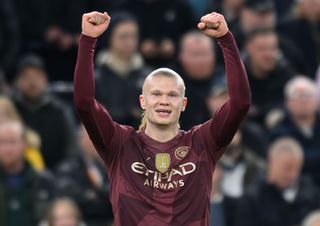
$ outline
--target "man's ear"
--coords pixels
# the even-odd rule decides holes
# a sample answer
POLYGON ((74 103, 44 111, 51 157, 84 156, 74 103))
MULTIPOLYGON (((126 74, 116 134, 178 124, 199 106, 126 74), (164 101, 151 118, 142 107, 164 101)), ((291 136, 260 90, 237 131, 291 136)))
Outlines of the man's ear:
POLYGON ((143 111, 146 109, 144 96, 141 94, 139 97, 139 99, 140 105, 143 111))
POLYGON ((183 98, 183 103, 181 112, 185 111, 188 101, 186 97, 183 98))

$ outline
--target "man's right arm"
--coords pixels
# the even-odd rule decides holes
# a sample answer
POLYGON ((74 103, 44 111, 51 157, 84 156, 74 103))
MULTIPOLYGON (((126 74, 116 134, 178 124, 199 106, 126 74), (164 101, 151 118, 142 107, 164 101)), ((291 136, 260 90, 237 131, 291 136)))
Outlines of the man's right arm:
MULTIPOLYGON (((96 149, 107 164, 112 160, 117 148, 117 144, 121 144, 121 140, 128 129, 125 127, 118 124, 113 121, 110 115, 107 111, 95 98, 94 67, 93 61, 94 59, 94 51, 97 38, 100 34, 104 32, 108 24, 100 29, 99 33, 95 34, 89 33, 92 31, 97 33, 96 23, 88 24, 84 25, 84 23, 90 23, 90 17, 85 17, 87 15, 92 15, 90 14, 85 14, 83 19, 83 32, 85 30, 81 36, 79 44, 77 63, 75 68, 74 79, 74 101, 76 109, 96 149), (93 26, 89 28, 85 26, 93 26)), ((99 14, 100 16, 106 14, 99 14)))

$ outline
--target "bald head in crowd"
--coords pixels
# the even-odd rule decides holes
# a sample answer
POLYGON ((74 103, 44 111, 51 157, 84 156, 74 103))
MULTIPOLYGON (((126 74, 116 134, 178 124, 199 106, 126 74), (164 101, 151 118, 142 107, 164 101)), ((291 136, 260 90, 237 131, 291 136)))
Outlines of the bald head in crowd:
POLYGON ((283 137, 278 139, 272 143, 269 149, 268 158, 268 183, 272 184, 282 190, 294 185, 297 181, 300 175, 304 160, 304 156, 302 147, 295 139, 288 137, 283 137))
POLYGON ((294 119, 304 119, 311 118, 315 117, 317 110, 318 106, 317 97, 317 88, 315 82, 309 78, 302 76, 297 76, 289 81, 286 85, 285 88, 286 105, 288 110, 294 119))
POLYGON ((216 59, 215 52, 215 46, 213 40, 209 37, 200 32, 196 31, 192 31, 185 34, 182 38, 180 43, 179 60, 183 68, 187 75, 193 79, 197 80, 206 79, 210 77, 214 71, 214 67, 216 59))

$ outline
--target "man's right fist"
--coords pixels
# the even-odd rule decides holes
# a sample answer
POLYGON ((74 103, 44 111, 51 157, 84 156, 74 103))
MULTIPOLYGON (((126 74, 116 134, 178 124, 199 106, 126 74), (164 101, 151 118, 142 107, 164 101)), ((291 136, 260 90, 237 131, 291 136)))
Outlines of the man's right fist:
POLYGON ((109 24, 111 19, 109 15, 106 12, 102 13, 96 12, 92 12, 90 13, 84 14, 82 18, 82 34, 95 38, 99 37, 107 28, 109 24))

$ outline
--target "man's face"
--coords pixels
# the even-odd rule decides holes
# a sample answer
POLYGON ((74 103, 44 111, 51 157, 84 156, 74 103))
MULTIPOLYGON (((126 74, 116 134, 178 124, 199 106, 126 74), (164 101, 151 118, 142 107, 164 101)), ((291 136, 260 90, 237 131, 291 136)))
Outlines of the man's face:
POLYGON ((182 66, 186 73, 194 79, 200 80, 205 79, 213 73, 215 61, 215 56, 212 42, 209 37, 203 36, 190 36, 185 38, 182 42, 182 44, 179 56, 180 61, 182 66))
POLYGON ((176 79, 169 77, 159 75, 161 76, 155 76, 145 82, 143 93, 140 97, 140 101, 141 107, 145 110, 145 114, 148 122, 149 123, 159 126, 168 127, 177 125, 181 112, 184 111, 188 100, 184 96, 184 89, 183 85, 178 83, 176 79))
POLYGON ((291 153, 280 153, 279 155, 275 156, 270 156, 269 159, 269 174, 272 174, 272 176, 274 180, 273 181, 277 187, 281 189, 285 189, 294 184, 297 180, 300 175, 301 170, 303 162, 302 158, 291 153))
POLYGON ((288 97, 286 103, 288 109, 292 116, 295 118, 307 117, 315 115, 317 111, 317 99, 315 91, 311 88, 303 84, 299 84, 301 85, 295 88, 293 93, 292 93, 291 97, 288 97))
POLYGON ((138 26, 135 22, 129 21, 125 22, 120 22, 115 28, 112 33, 111 40, 111 46, 112 50, 119 54, 123 57, 129 58, 130 57, 136 52, 138 45, 138 26))
POLYGON ((276 35, 272 33, 268 34, 262 35, 258 35, 251 40, 247 44, 246 48, 250 61, 251 66, 255 68, 258 68, 260 72, 261 71, 267 73, 271 71, 275 68, 276 64, 279 54, 278 39, 276 35))
POLYGON ((301 7, 303 12, 305 13, 306 17, 308 17, 314 20, 315 21, 320 21, 320 1, 318 0, 302 0, 301 2, 300 0, 301 7))
POLYGON ((1 126, 0 129, 0 163, 4 168, 9 169, 13 166, 22 161, 23 159, 25 147, 25 142, 23 138, 21 129, 19 126, 15 125, 11 125, 9 126, 1 126))
POLYGON ((17 87, 22 94, 26 97, 30 99, 37 99, 44 93, 47 88, 47 78, 45 73, 41 70, 37 68, 31 67, 24 69, 20 74, 17 80, 17 87))

